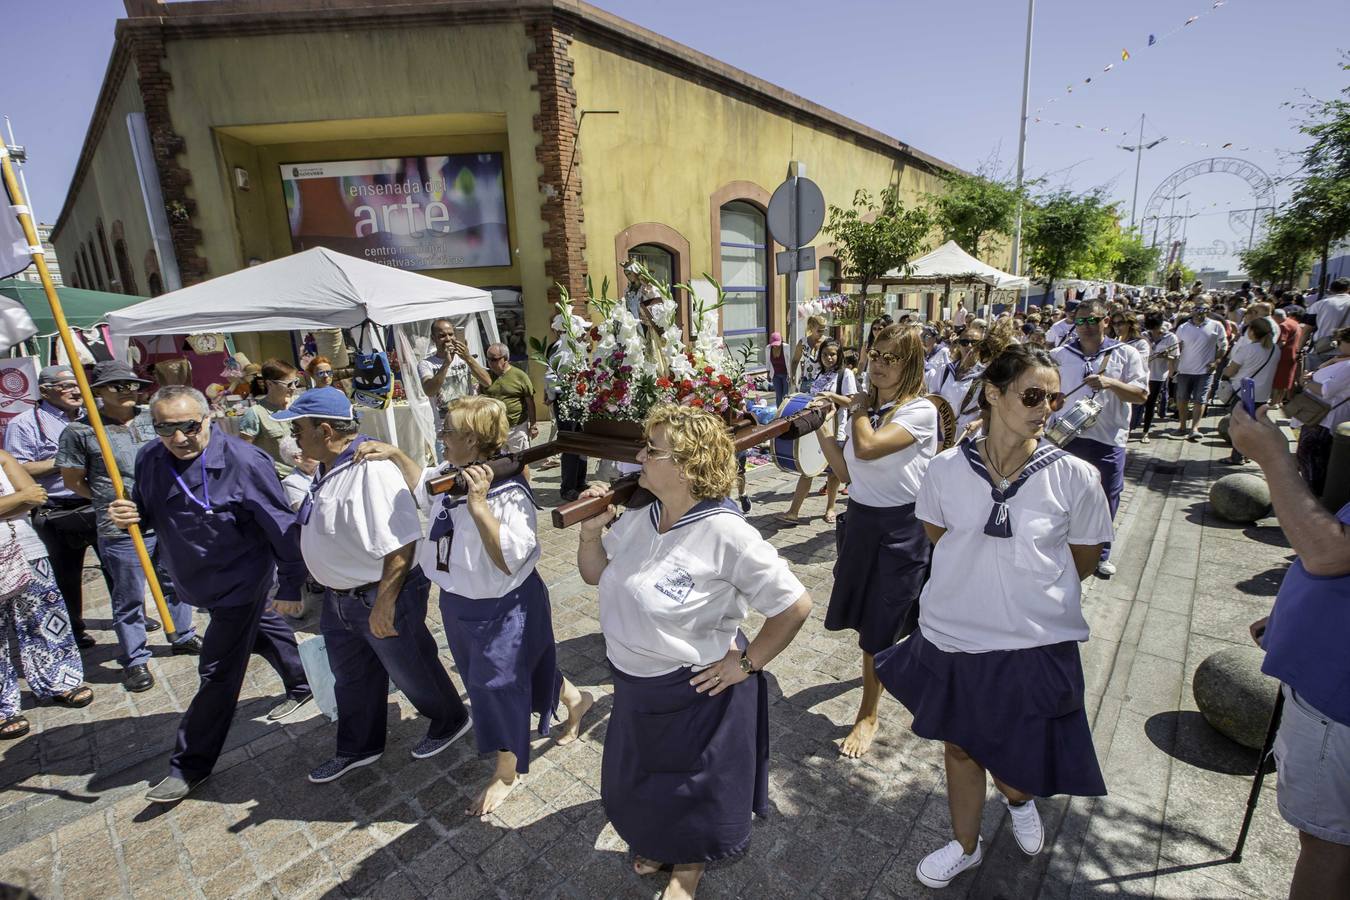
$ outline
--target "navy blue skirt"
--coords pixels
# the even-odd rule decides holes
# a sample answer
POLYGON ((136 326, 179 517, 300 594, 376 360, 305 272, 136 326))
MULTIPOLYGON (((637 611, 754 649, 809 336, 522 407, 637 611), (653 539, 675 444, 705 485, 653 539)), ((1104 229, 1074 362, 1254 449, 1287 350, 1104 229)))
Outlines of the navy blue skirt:
POLYGON ((613 704, 608 723, 602 764, 601 797, 607 816, 633 853, 646 859, 673 865, 704 863, 735 857, 746 850, 750 840, 752 815, 767 816, 769 738, 767 688, 762 674, 753 676, 714 697, 699 693, 688 683, 694 674, 688 666, 662 676, 643 678, 628 675, 611 666, 614 686, 613 704))
POLYGON ((515 754, 517 772, 528 773, 532 715, 539 716, 538 735, 548 736, 560 694, 562 678, 556 664, 556 649, 548 591, 536 571, 515 592, 496 599, 471 599, 444 590, 440 592, 440 606, 450 650, 468 693, 478 752, 484 753, 507 750, 515 754))
POLYGON ((1004 784, 1037 797, 1057 795, 1100 796, 1107 794, 1083 704, 1084 680, 1077 643, 1067 642, 1032 648, 979 653, 945 652, 928 641, 919 629, 907 640, 876 656, 876 671, 880 682, 914 715, 913 731, 921 737, 956 744, 1004 784))
POLYGON ((851 499, 846 513, 839 521, 842 538, 834 571, 834 583, 825 619, 825 629, 832 631, 850 629, 858 631, 858 646, 865 652, 874 655, 895 644, 896 640, 912 632, 917 625, 918 599, 928 575, 931 552, 931 545, 912 504, 896 507, 870 507, 851 499))

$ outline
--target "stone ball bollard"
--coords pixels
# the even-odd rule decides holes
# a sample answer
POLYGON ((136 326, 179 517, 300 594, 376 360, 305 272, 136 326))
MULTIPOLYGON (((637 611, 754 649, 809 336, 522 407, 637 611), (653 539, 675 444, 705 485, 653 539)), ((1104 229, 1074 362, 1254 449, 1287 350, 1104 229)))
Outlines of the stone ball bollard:
POLYGON ((1265 654, 1257 648, 1237 646, 1212 653, 1198 667, 1193 678, 1193 691, 1197 706, 1208 723, 1219 732, 1242 746, 1258 750, 1263 747, 1279 686, 1278 681, 1262 673, 1260 669, 1265 654))
POLYGON ((1225 415, 1217 422, 1217 431, 1220 438, 1231 445, 1231 440, 1229 432, 1230 415, 1225 415))
POLYGON ((1216 515, 1227 521, 1238 523, 1250 523, 1269 516, 1271 509, 1271 500, 1268 486, 1263 477, 1250 473, 1233 473, 1224 476, 1212 484, 1209 494, 1209 505, 1216 515))

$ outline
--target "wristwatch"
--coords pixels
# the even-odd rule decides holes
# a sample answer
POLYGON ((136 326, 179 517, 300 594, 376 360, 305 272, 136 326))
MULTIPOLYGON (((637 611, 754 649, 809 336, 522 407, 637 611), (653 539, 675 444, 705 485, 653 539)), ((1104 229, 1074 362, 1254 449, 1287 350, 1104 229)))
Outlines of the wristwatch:
POLYGON ((753 663, 748 655, 748 649, 744 649, 740 657, 739 664, 742 672, 747 675, 756 674, 759 670, 755 669, 753 663))

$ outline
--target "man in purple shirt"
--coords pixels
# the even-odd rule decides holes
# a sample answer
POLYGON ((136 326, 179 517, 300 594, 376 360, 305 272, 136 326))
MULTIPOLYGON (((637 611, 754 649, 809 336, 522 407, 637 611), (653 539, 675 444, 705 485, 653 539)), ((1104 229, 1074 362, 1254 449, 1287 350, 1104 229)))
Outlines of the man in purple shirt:
POLYGON ((1344 896, 1350 881, 1350 652, 1350 503, 1331 515, 1305 485, 1284 434, 1268 420, 1264 406, 1254 420, 1238 405, 1231 414, 1230 433, 1234 448, 1262 466, 1281 527, 1298 557, 1284 578, 1270 615, 1252 624, 1252 637, 1267 651, 1262 671, 1280 680, 1286 702, 1274 745, 1278 773, 1277 800, 1281 815, 1299 831, 1300 851, 1290 890, 1293 900, 1344 896))
POLYGON ((298 595, 306 574, 299 544, 299 529, 268 454, 223 432, 213 432, 208 402, 200 392, 189 386, 167 386, 151 397, 150 410, 158 440, 139 451, 132 499, 112 501, 107 512, 120 529, 139 523, 158 532, 160 555, 175 584, 179 599, 212 612, 200 649, 200 688, 182 718, 168 776, 145 795, 150 802, 178 802, 210 774, 226 739, 251 652, 260 654, 278 671, 288 698, 268 713, 268 720, 280 722, 312 699, 292 629, 277 611, 299 613, 298 595), (275 572, 279 587, 275 609, 267 604, 275 572))
MULTIPOLYGON (((67 426, 81 418, 83 403, 74 372, 68 364, 42 368, 38 378, 41 400, 36 407, 17 415, 5 429, 4 447, 48 493, 48 501, 33 513, 32 524, 48 553, 54 578, 66 604, 78 646, 82 649, 92 647, 96 641, 87 633, 83 615, 82 575, 87 550, 92 547, 97 551, 97 532, 95 512, 89 500, 76 494, 66 486, 55 462, 61 435, 67 426)), ((159 631, 159 623, 147 618, 146 631, 159 631)))

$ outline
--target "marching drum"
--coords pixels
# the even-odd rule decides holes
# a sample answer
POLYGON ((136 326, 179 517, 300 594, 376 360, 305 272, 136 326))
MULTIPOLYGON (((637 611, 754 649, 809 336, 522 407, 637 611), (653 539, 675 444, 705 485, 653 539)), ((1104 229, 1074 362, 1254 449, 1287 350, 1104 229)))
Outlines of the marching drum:
POLYGON ((1045 436, 1047 440, 1062 449, 1083 431, 1095 424, 1103 409, 1102 404, 1093 397, 1088 397, 1078 400, 1046 428, 1045 436))
MULTIPOLYGON (((827 469, 828 462, 814 433, 795 439, 785 436, 775 438, 772 443, 772 451, 775 463, 781 470, 809 477, 819 476, 827 469)), ((779 410, 776 418, 782 419, 804 411, 813 399, 813 395, 803 393, 785 399, 779 410)))

